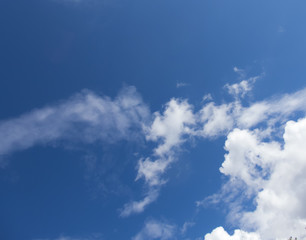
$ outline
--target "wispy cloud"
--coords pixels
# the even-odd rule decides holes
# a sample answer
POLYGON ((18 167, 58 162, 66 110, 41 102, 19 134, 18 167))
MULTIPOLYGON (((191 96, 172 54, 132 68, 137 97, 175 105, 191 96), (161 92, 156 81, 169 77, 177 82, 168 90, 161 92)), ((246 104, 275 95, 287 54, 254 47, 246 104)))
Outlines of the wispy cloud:
POLYGON ((174 225, 163 222, 152 220, 146 222, 143 228, 137 235, 132 238, 132 240, 151 240, 156 239, 165 240, 172 239, 176 239, 175 236, 176 226, 174 225))
POLYGON ((134 87, 129 87, 122 90, 117 97, 113 100, 107 97, 101 97, 89 91, 84 91, 76 95, 71 98, 56 105, 35 110, 17 118, 6 120, 0 122, 0 158, 15 151, 26 149, 36 145, 47 144, 58 140, 65 141, 78 141, 86 143, 91 143, 95 141, 102 141, 113 142, 124 139, 129 140, 136 138, 145 123, 148 119, 149 115, 149 111, 134 87))
POLYGON ((240 68, 239 69, 236 65, 233 69, 234 72, 238 74, 240 78, 245 78, 246 76, 246 71, 244 69, 240 68))
POLYGON ((226 84, 225 87, 231 95, 235 97, 237 99, 245 97, 246 94, 252 90, 253 86, 253 85, 259 77, 260 76, 255 76, 257 77, 252 77, 246 80, 243 80, 238 83, 232 84, 226 84))
POLYGON ((214 100, 213 99, 213 98, 211 94, 209 93, 207 94, 205 94, 202 99, 203 102, 208 101, 214 100))
POLYGON ((177 82, 176 87, 179 88, 189 86, 189 84, 184 82, 177 82))
POLYGON ((120 210, 120 216, 123 217, 127 217, 133 214, 140 213, 144 211, 147 206, 156 200, 159 194, 159 188, 150 188, 143 199, 138 201, 133 201, 125 204, 123 208, 123 209, 120 210))
POLYGON ((195 222, 185 222, 181 228, 181 234, 183 234, 184 235, 187 231, 188 229, 195 225, 195 222))

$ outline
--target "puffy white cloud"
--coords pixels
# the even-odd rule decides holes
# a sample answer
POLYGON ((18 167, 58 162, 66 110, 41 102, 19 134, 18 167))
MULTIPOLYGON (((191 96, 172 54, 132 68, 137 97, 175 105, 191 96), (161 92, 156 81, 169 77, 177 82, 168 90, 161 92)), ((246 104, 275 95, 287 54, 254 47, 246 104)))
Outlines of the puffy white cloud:
POLYGON ((222 164, 222 167, 220 168, 220 172, 231 177, 240 179, 250 187, 256 190, 260 189, 264 183, 265 179, 268 178, 280 155, 280 151, 281 147, 279 143, 275 142, 260 142, 260 138, 256 132, 247 130, 234 129, 228 136, 225 145, 225 150, 229 152, 225 156, 225 160, 222 164))
POLYGON ((229 235, 223 228, 224 227, 219 227, 215 229, 210 233, 205 235, 205 236, 204 240, 260 240, 260 238, 258 234, 254 233, 250 233, 240 230, 235 230, 233 235, 229 235))
POLYGON ((131 139, 141 132, 142 126, 148 119, 149 115, 149 111, 134 87, 129 87, 122 90, 117 97, 113 100, 107 97, 101 97, 89 91, 84 91, 78 94, 66 101, 54 106, 38 109, 17 118, 7 120, 0 122, 0 156, 8 154, 17 150, 21 150, 29 148, 37 144, 44 144, 58 140, 80 141, 89 143, 99 140, 111 142, 117 141, 123 139, 131 139))
POLYGON ((173 225, 166 223, 152 220, 147 222, 143 228, 137 235, 132 238, 132 240, 149 240, 158 239, 162 240, 175 239, 175 233, 176 229, 175 225, 173 225))
POLYGON ((232 115, 233 105, 231 104, 224 104, 217 106, 214 102, 210 102, 203 107, 200 112, 200 121, 203 125, 203 130, 200 132, 201 136, 207 137, 211 137, 226 133, 227 132, 233 128, 234 124, 234 116, 232 115))
MULTIPOLYGON (((255 226, 258 232, 260 232, 264 239, 286 239, 286 237, 293 235, 301 239, 306 239, 306 211, 305 206, 306 198, 306 194, 304 190, 306 186, 306 150, 305 146, 306 136, 306 117, 296 122, 292 121, 287 122, 284 135, 284 145, 279 156, 275 161, 275 165, 268 178, 263 185, 261 190, 256 197, 256 207, 255 211, 247 212, 243 213, 242 223, 247 227, 255 226)), ((270 155, 268 151, 262 155, 270 155)))
POLYGON ((169 153, 172 148, 182 143, 183 139, 182 138, 184 134, 190 134, 191 130, 190 126, 191 126, 195 123, 195 119, 194 115, 192 111, 192 106, 186 100, 182 101, 178 99, 171 99, 166 105, 165 111, 161 114, 157 112, 155 114, 155 118, 148 132, 147 139, 155 141, 160 139, 162 142, 155 150, 155 155, 162 156, 169 153))
MULTIPOLYGON (((286 240, 291 236, 295 236, 299 239, 306 239, 306 207, 305 209, 306 195, 305 191, 306 185, 306 150, 305 146, 306 138, 306 117, 296 121, 288 121, 285 126, 283 140, 279 142, 275 141, 263 141, 257 131, 242 130, 236 129, 229 134, 224 148, 229 152, 225 156, 225 160, 220 170, 224 174, 229 176, 231 180, 230 188, 241 188, 240 181, 244 183, 244 191, 251 191, 251 193, 247 198, 253 197, 255 210, 245 210, 243 201, 239 202, 240 208, 229 211, 232 216, 231 222, 238 221, 239 226, 247 231, 255 231, 261 239, 270 240, 286 240)), ((222 230, 216 228, 215 237, 211 237, 214 232, 206 237, 205 240, 216 239, 220 239, 218 234, 226 234, 222 230)), ((241 236, 239 239, 249 239, 241 236)), ((231 194, 230 189, 227 193, 231 194)))

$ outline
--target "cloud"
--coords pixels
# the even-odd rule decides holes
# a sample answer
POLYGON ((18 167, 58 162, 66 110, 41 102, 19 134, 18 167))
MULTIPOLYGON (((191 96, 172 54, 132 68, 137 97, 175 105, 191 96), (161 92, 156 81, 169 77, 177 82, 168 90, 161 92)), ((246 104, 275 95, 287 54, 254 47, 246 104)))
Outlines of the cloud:
POLYGON ((14 119, 5 120, 0 123, 0 156, 4 156, 19 150, 23 150, 31 147, 35 145, 41 145, 60 140, 63 141, 78 141, 86 143, 91 143, 97 141, 115 142, 120 140, 136 138, 149 116, 149 111, 134 87, 127 87, 122 90, 117 97, 113 100, 107 97, 101 97, 89 91, 84 91, 57 105, 38 109, 14 119))
MULTIPOLYGON (((227 152, 220 171, 231 179, 231 187, 235 189, 244 187, 244 191, 250 192, 241 196, 242 200, 236 209, 230 211, 230 222, 237 222, 240 227, 249 231, 255 231, 261 238, 266 240, 283 239, 288 239, 289 236, 295 236, 299 239, 306 239, 306 213, 304 205, 306 201, 306 194, 304 190, 306 186, 306 163, 305 159, 306 153, 306 148, 304 147, 306 140, 306 118, 302 118, 297 121, 288 121, 285 125, 283 139, 278 141, 263 141, 257 131, 234 129, 228 136, 225 145, 227 152), (247 210, 244 206, 244 200, 248 201, 253 198, 254 210, 247 210)), ((219 239, 217 232, 224 234, 218 227, 215 234, 208 235, 204 240, 219 239)), ((230 206, 234 202, 228 202, 230 206)), ((245 239, 241 237, 236 239, 245 239)))
POLYGON ((226 84, 225 87, 228 90, 229 94, 230 94, 236 98, 241 98, 245 97, 246 94, 252 90, 253 86, 253 85, 259 77, 260 76, 255 76, 257 77, 252 77, 246 80, 243 80, 238 83, 232 84, 226 84))
POLYGON ((138 161, 137 174, 136 180, 144 179, 145 182, 148 187, 147 193, 144 199, 139 201, 134 201, 125 205, 120 215, 124 217, 131 215, 129 214, 139 213, 143 211, 147 205, 156 200, 160 187, 167 181, 161 178, 162 176, 170 166, 176 159, 174 150, 178 148, 185 140, 184 137, 192 134, 192 127, 195 123, 192 107, 186 100, 175 99, 171 99, 166 105, 163 113, 156 112, 153 122, 146 130, 147 134, 146 135, 147 140, 158 142, 158 146, 153 151, 152 156, 143 159, 143 158, 138 161))
MULTIPOLYGON (((178 153, 185 142, 192 138, 211 138, 221 136, 227 136, 225 144, 226 156, 219 171, 230 179, 218 193, 197 204, 202 205, 208 201, 216 203, 225 202, 229 209, 228 220, 241 228, 231 236, 219 229, 207 236, 218 240, 219 233, 236 240, 247 239, 249 232, 253 238, 255 233, 263 239, 284 239, 296 234, 300 239, 305 238, 306 214, 303 205, 306 200, 304 192, 306 180, 304 176, 306 165, 303 156, 306 156, 304 144, 306 140, 306 120, 303 118, 298 121, 288 121, 300 114, 305 115, 306 107, 306 89, 272 98, 244 105, 241 99, 249 88, 243 87, 239 91, 233 90, 236 97, 232 102, 218 104, 212 101, 205 103, 197 112, 193 105, 182 99, 171 99, 165 106, 163 111, 151 114, 134 87, 129 87, 122 90, 116 98, 102 97, 89 91, 84 91, 56 105, 38 109, 17 118, 0 121, 0 155, 3 156, 38 145, 47 144, 57 141, 62 143, 79 141, 85 143, 100 141, 114 142, 122 140, 134 140, 141 136, 156 145, 151 154, 138 159, 136 181, 144 181, 145 193, 143 199, 125 204, 119 213, 123 217, 143 212, 147 206, 158 199, 160 189, 167 181, 165 174, 178 157, 178 153), (246 203, 253 203, 253 211, 248 209, 246 203), (284 133, 282 140, 280 133, 284 133)), ((156 239, 159 232, 164 232, 164 236, 170 236, 171 228, 151 227, 159 224, 149 222, 133 239, 156 239), (154 235, 150 229, 169 229, 159 231, 154 235)), ((240 82, 237 86, 244 86, 240 82)))
POLYGON ((235 230, 233 235, 229 235, 223 228, 224 227, 219 227, 215 229, 210 233, 205 235, 205 240, 260 240, 258 234, 254 233, 249 233, 239 230, 235 230))
POLYGON ((188 83, 180 82, 179 81, 176 85, 177 88, 185 87, 189 85, 188 83))
POLYGON ((180 144, 184 141, 182 138, 184 134, 191 134, 191 127, 195 122, 194 115, 192 109, 193 107, 185 100, 175 99, 171 99, 166 105, 165 111, 161 114, 158 112, 155 113, 155 118, 151 126, 148 130, 147 139, 155 141, 160 139, 162 142, 154 151, 157 156, 163 156, 168 155, 172 148, 180 144))
POLYGON ((211 101, 213 98, 211 94, 209 93, 207 94, 205 94, 202 99, 203 103, 205 101, 211 101))
POLYGON ((202 131, 198 132, 202 137, 210 137, 217 136, 223 134, 224 134, 233 128, 235 122, 234 121, 234 116, 232 116, 232 114, 234 106, 231 104, 224 104, 217 106, 214 102, 210 102, 203 107, 199 113, 199 118, 200 122, 203 127, 202 131))
POLYGON ((146 195, 142 200, 138 201, 133 201, 128 203, 124 205, 123 209, 120 210, 120 216, 123 217, 127 217, 133 214, 135 214, 143 212, 146 207, 150 204, 156 200, 159 194, 159 189, 153 189, 151 188, 146 194, 146 195))
POLYGON ((266 128, 267 131, 278 131, 277 124, 284 124, 284 122, 298 113, 305 113, 306 109, 306 89, 301 90, 291 94, 286 94, 266 100, 251 103, 247 106, 243 106, 239 98, 232 102, 225 103, 218 105, 214 102, 210 102, 204 105, 198 113, 195 113, 197 123, 202 125, 202 130, 195 133, 203 137, 215 137, 228 134, 233 128, 249 129, 253 128, 260 124, 263 124, 262 128, 266 128))
POLYGON ((239 68, 235 66, 233 69, 234 72, 238 74, 240 78, 245 78, 246 77, 246 73, 244 69, 239 68))
POLYGON ((173 225, 163 222, 152 220, 147 222, 146 222, 144 227, 143 228, 137 235, 132 238, 132 240, 150 240, 157 239, 162 240, 175 239, 175 233, 176 229, 175 225, 173 225))
POLYGON ((190 228, 195 225, 195 222, 185 222, 182 227, 181 230, 181 234, 185 234, 189 228, 190 228))
MULTIPOLYGON (((218 104, 212 101, 204 104, 202 108, 195 113, 194 106, 188 103, 187 100, 172 99, 166 104, 165 109, 162 113, 158 112, 154 113, 154 119, 151 125, 146 127, 146 139, 157 143, 157 147, 153 149, 152 156, 141 158, 138 162, 136 180, 144 179, 148 190, 143 200, 132 202, 124 206, 129 210, 122 209, 125 214, 121 216, 127 216, 130 214, 142 212, 148 205, 157 199, 158 193, 152 197, 151 191, 158 192, 160 187, 168 181, 163 177, 169 168, 177 159, 177 153, 184 142, 191 138, 215 138, 221 136, 225 136, 230 133, 226 146, 231 143, 230 138, 236 136, 234 131, 245 130, 256 130, 257 138, 251 134, 247 131, 242 133, 250 137, 245 139, 245 148, 240 148, 240 151, 247 151, 247 148, 253 145, 260 140, 256 139, 266 137, 271 138, 275 135, 279 135, 286 120, 300 112, 302 113, 306 111, 306 89, 290 94, 286 94, 273 98, 262 101, 251 103, 245 107, 242 103, 241 99, 251 87, 245 87, 244 80, 236 85, 228 85, 228 87, 239 86, 243 86, 241 92, 237 91, 233 93, 236 95, 234 101, 218 105, 218 104)), ((222 168, 222 173, 227 174, 236 172, 243 175, 242 180, 252 182, 254 189, 257 189, 261 180, 257 179, 258 182, 253 182, 254 174, 262 174, 263 180, 271 170, 267 166, 260 162, 253 163, 253 169, 238 160, 232 165, 239 164, 246 171, 241 171, 234 168, 222 168), (259 168, 266 168, 265 172, 257 170, 259 168)), ((238 155, 243 153, 236 152, 237 156, 227 155, 227 158, 236 159, 238 155)), ((256 150, 263 151, 267 146, 263 144, 256 150)), ((259 76, 249 78, 248 82, 254 82, 259 76)), ((280 146, 275 143, 273 147, 269 145, 271 151, 280 146)), ((225 160, 224 167, 230 162, 225 160)), ((216 202, 217 198, 209 199, 216 202)), ((201 201, 197 203, 201 206, 201 201)), ((249 187, 248 191, 253 190, 249 187)))
POLYGON ((306 112, 306 106, 305 104, 306 100, 306 88, 296 92, 292 94, 285 94, 276 98, 268 100, 257 102, 246 108, 242 108, 241 112, 237 118, 238 125, 245 128, 249 128, 256 125, 261 122, 266 121, 268 125, 272 125, 276 122, 283 122, 287 120, 293 113, 300 112, 306 112))

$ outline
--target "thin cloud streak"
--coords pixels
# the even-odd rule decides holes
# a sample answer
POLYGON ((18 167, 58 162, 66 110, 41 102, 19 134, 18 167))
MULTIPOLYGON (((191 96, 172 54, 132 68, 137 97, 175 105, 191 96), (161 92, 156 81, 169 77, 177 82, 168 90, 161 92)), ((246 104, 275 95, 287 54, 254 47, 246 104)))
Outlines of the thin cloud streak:
POLYGON ((91 143, 97 141, 106 141, 111 143, 121 140, 131 140, 137 136, 142 131, 142 127, 148 119, 149 115, 149 109, 144 103, 134 87, 129 87, 122 90, 117 97, 113 100, 107 97, 101 97, 89 91, 84 91, 57 105, 36 110, 16 118, 0 122, 0 157, 11 153, 29 148, 35 145, 41 145, 60 140, 63 141, 78 141, 86 143, 91 143))

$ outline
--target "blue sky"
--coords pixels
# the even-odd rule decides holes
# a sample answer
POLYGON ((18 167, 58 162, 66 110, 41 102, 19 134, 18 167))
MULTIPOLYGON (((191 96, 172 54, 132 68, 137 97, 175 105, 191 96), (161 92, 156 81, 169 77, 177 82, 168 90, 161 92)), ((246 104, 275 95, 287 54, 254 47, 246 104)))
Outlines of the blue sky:
POLYGON ((305 177, 306 155, 304 144, 306 140, 306 60, 305 1, 196 0, 192 1, 172 0, 155 1, 97 0, 43 0, 15 1, 1 0, 0 5, 0 80, 0 239, 11 240, 109 240, 120 239, 143 240, 157 239, 198 240, 280 240, 295 236, 300 240, 306 239, 305 177))

